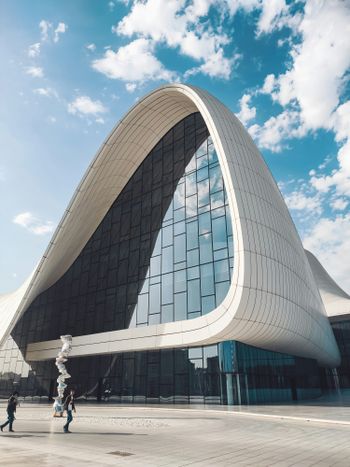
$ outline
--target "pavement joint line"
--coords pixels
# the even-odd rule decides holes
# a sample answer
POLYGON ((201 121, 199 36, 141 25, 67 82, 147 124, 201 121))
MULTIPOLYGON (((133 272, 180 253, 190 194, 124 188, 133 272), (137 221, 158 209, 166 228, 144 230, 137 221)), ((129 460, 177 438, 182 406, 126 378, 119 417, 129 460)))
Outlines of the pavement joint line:
MULTIPOLYGON (((222 415, 222 414, 234 416, 238 415, 256 417, 269 418, 281 420, 290 420, 312 422, 318 423, 335 424, 345 425, 350 426, 350 421, 346 421, 330 419, 326 419, 310 417, 293 416, 287 415, 274 414, 260 413, 244 411, 232 411, 209 409, 191 409, 171 407, 155 407, 119 406, 114 406, 115 408, 127 410, 132 409, 136 410, 139 409, 152 411, 157 410, 163 411, 168 410, 173 410, 178 412, 195 413, 219 414, 222 415)), ((105 407, 106 409, 109 407, 105 407)))

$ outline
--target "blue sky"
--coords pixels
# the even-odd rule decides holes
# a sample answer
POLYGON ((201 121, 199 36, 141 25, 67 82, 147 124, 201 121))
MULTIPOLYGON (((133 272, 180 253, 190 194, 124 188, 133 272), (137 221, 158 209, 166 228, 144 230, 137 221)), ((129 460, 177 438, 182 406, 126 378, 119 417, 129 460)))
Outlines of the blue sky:
POLYGON ((75 0, 13 0, 0 3, 0 29, 1 89, 0 126, 1 149, 0 166, 0 293, 10 291, 20 285, 39 260, 67 204, 90 161, 111 129, 136 100, 154 88, 167 82, 178 81, 206 88, 235 112, 252 135, 280 186, 305 245, 314 252, 339 283, 350 293, 350 88, 349 79, 350 57, 350 1, 320 0, 289 2, 282 0, 152 0, 135 1, 75 0))

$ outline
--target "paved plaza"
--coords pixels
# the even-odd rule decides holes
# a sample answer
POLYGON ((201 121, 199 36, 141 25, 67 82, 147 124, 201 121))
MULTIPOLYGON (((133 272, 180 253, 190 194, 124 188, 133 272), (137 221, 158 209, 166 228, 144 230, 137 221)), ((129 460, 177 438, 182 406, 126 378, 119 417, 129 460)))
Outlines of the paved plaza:
MULTIPOLYGON (((43 466, 161 466, 272 466, 277 467, 298 466, 350 466, 350 407, 347 398, 340 400, 323 400, 297 405, 281 405, 234 408, 219 407, 137 406, 78 405, 75 419, 71 427, 73 434, 63 434, 63 419, 53 419, 50 405, 23 403, 18 410, 14 433, 0 433, 1 465, 34 467, 43 466)), ((0 407, 4 416, 5 405, 1 402, 0 407)))

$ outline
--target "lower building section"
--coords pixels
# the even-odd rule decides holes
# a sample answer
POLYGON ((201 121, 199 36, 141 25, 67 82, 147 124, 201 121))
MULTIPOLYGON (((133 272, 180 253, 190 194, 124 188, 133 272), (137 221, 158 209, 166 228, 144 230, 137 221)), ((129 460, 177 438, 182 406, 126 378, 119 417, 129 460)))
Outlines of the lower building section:
MULTIPOLYGON (((296 400, 321 396, 319 369, 315 361, 259 349, 235 341, 228 341, 216 345, 186 349, 174 349, 77 358, 68 361, 68 370, 71 375, 70 386, 75 388, 80 399, 90 401, 102 401, 118 403, 169 403, 246 404, 265 403, 296 400)), ((55 395, 57 371, 53 361, 36 362, 31 367, 23 361, 21 354, 14 341, 10 338, 6 345, 0 352, 0 397, 7 397, 10 392, 17 388, 21 396, 31 400, 49 400, 55 395)))
POLYGON ((331 317, 330 320, 333 330, 339 349, 341 356, 341 365, 337 369, 338 384, 342 388, 350 388, 350 316, 338 315, 340 316, 331 317))

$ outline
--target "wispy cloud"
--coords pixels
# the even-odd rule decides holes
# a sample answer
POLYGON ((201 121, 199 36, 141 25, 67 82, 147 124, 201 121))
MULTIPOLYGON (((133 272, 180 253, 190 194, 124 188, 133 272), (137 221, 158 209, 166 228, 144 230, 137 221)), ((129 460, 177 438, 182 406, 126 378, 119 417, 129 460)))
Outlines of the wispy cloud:
POLYGON ((30 58, 34 58, 38 56, 39 56, 40 52, 40 46, 41 46, 40 42, 32 44, 28 47, 28 51, 27 53, 30 58))
POLYGON ((43 221, 36 217, 29 211, 20 213, 13 218, 13 223, 17 224, 24 228, 28 231, 36 235, 44 235, 53 232, 55 226, 52 221, 43 221))
POLYGON ((43 68, 41 67, 33 66, 29 66, 31 67, 27 67, 25 73, 33 77, 42 78, 44 75, 43 68))
POLYGON ((103 105, 101 101, 97 100, 93 100, 88 96, 80 96, 75 98, 72 102, 68 104, 68 112, 72 114, 85 115, 83 116, 92 115, 96 115, 107 112, 107 108, 103 105))

